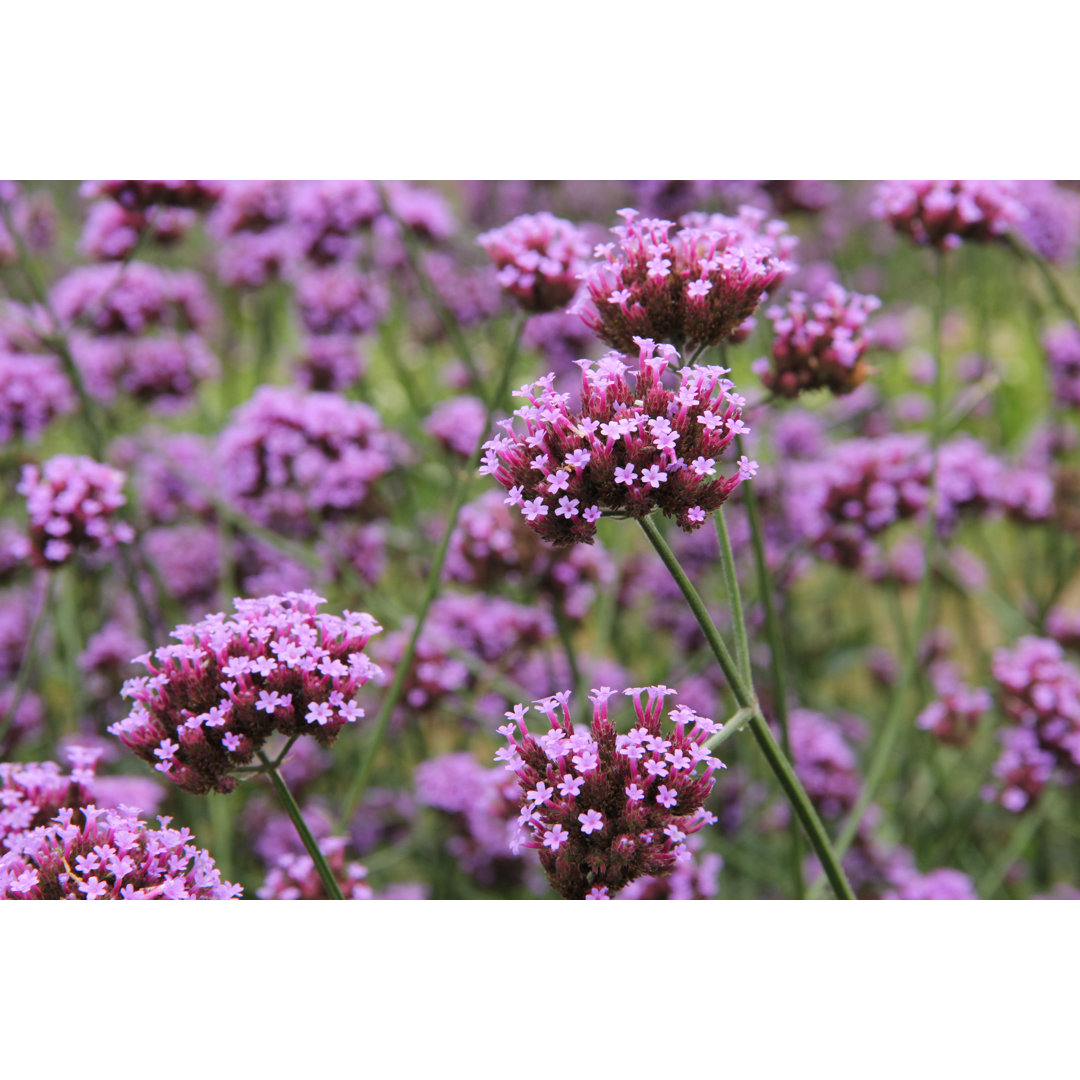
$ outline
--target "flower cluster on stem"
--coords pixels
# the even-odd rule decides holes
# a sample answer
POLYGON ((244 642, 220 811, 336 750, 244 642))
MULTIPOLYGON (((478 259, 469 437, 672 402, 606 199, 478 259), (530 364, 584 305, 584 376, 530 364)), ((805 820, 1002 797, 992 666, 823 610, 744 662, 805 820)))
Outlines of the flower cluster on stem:
POLYGON ((917 244, 947 250, 958 248, 963 241, 986 242, 1000 238, 1027 216, 1022 203, 1018 200, 1015 185, 1007 181, 945 180, 920 180, 916 181, 885 181, 878 185, 870 212, 885 220, 897 231, 908 236, 917 244))
POLYGON ((708 220, 704 227, 686 226, 669 236, 676 223, 660 219, 640 218, 633 209, 619 211, 626 224, 611 229, 618 242, 599 245, 595 250, 597 261, 582 274, 586 294, 575 308, 596 335, 616 349, 629 353, 636 337, 649 337, 670 343, 688 353, 701 348, 721 344, 752 315, 769 290, 779 283, 791 269, 768 242, 747 239, 738 229, 708 220))
POLYGON ((107 729, 140 757, 183 789, 198 794, 230 791, 236 784, 235 769, 249 765, 273 731, 290 738, 309 735, 322 745, 330 745, 343 727, 364 717, 364 711, 352 697, 379 670, 363 652, 371 636, 382 629, 369 614, 346 611, 341 617, 318 612, 324 600, 311 592, 235 600, 235 614, 216 613, 193 625, 180 626, 171 634, 180 644, 164 646, 138 659, 151 674, 127 680, 121 695, 135 702, 128 717, 107 729))
POLYGON ((677 354, 673 347, 636 338, 640 356, 630 384, 627 357, 612 352, 595 364, 579 360, 582 373, 581 409, 576 414, 568 410, 568 395, 554 392, 552 374, 517 392, 528 403, 513 413, 526 425, 523 433, 515 432, 512 419, 503 423, 506 434, 485 442, 481 474, 493 476, 508 492, 507 504, 518 508, 528 523, 544 540, 556 545, 593 541, 598 520, 605 513, 642 519, 658 508, 686 531, 697 529, 758 466, 743 456, 732 476, 721 473, 716 464, 737 435, 750 431, 740 416, 745 400, 737 395, 724 367, 693 365, 680 370, 678 389, 667 389, 662 377, 677 354))
POLYGON ((773 306, 766 312, 775 325, 770 358, 756 360, 754 367, 768 390, 786 398, 794 398, 804 391, 826 388, 836 394, 847 394, 863 383, 870 371, 863 358, 873 339, 866 328, 869 315, 880 306, 879 298, 848 292, 836 283, 829 283, 820 299, 810 302, 806 293, 794 292, 786 307, 773 306))
POLYGON ((496 755, 517 777, 522 794, 517 844, 536 849, 552 887, 565 899, 607 898, 638 877, 665 875, 674 869, 688 837, 717 819, 702 806, 714 787, 713 773, 724 765, 711 755, 705 743, 721 726, 681 705, 668 712, 672 726, 665 734, 661 720, 665 697, 677 692, 663 685, 623 690, 633 701, 638 724, 622 736, 608 716, 608 699, 617 692, 606 686, 590 692, 594 713, 590 731, 576 731, 570 716, 568 690, 534 703, 534 708, 548 719, 549 730, 534 736, 527 727, 528 707, 519 705, 506 715, 509 722, 499 729, 509 744, 496 755))
POLYGON ((1016 727, 1003 733, 1003 751, 993 770, 998 782, 996 796, 1005 808, 1017 813, 1027 808, 1056 776, 1064 783, 1074 782, 1080 774, 1080 670, 1066 659, 1060 645, 1051 639, 1028 636, 1019 640, 1013 648, 1000 648, 994 655, 992 671, 1001 688, 1004 711, 1016 727))
POLYGON ((588 249, 581 232, 576 225, 545 212, 519 216, 501 228, 482 233, 477 240, 497 267, 499 283, 523 309, 532 313, 550 312, 563 307, 573 299, 578 287, 578 277, 584 269, 588 249))
POLYGON ((116 512, 127 502, 122 490, 125 480, 125 473, 84 456, 56 455, 41 465, 25 465, 17 491, 26 496, 30 530, 28 556, 35 565, 56 567, 66 562, 79 551, 88 553, 132 542, 135 533, 128 523, 117 519, 116 512))

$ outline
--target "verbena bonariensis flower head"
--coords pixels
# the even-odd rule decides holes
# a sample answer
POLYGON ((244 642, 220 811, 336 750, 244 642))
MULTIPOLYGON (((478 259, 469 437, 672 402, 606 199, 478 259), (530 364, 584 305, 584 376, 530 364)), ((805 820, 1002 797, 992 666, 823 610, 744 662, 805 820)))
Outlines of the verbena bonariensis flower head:
POLYGON ((519 886, 529 865, 524 859, 510 853, 510 844, 517 832, 520 792, 515 778, 502 769, 482 766, 467 751, 442 755, 420 763, 415 772, 416 799, 420 803, 448 815, 451 834, 444 844, 445 850, 457 860, 463 872, 485 888, 519 886))
POLYGON ((388 296, 379 281, 346 265, 336 265, 305 272, 297 279, 296 299, 302 323, 307 332, 314 335, 337 334, 362 334, 374 328, 384 316, 388 307, 388 296))
POLYGON ((619 241, 596 247, 597 261, 582 274, 586 293, 575 309, 601 340, 624 352, 631 352, 638 337, 672 344, 685 352, 722 343, 753 313, 769 289, 781 281, 790 268, 766 242, 743 242, 734 228, 686 227, 669 237, 674 222, 638 217, 634 209, 620 211, 627 224, 611 229, 619 241))
POLYGON ((89 803, 76 809, 66 807, 58 810, 51 823, 7 838, 8 853, 0 857, 0 899, 106 899, 129 900, 162 899, 232 899, 241 895, 242 886, 223 881, 208 851, 197 848, 190 830, 170 828, 171 817, 158 817, 159 829, 150 829, 132 806, 106 810, 89 803))
POLYGON ((658 509, 688 532, 698 528, 758 466, 744 457, 731 477, 718 472, 717 462, 737 434, 750 431, 740 417, 745 400, 735 393, 726 368, 694 365, 680 370, 678 389, 667 389, 661 379, 676 353, 674 347, 636 338, 641 357, 630 386, 626 357, 612 352, 595 364, 582 360, 581 412, 570 414, 567 395, 555 393, 551 374, 516 392, 528 402, 513 415, 524 421, 525 433, 515 433, 512 420, 502 422, 508 434, 487 441, 481 474, 491 474, 509 493, 508 504, 519 508, 526 521, 544 540, 556 545, 593 541, 597 521, 604 513, 641 518, 658 509))
POLYGON ((1053 405, 1057 408, 1073 409, 1080 408, 1080 328, 1071 323, 1062 323, 1048 330, 1042 337, 1042 343, 1049 363, 1053 400, 1053 405))
MULTIPOLYGON (((882 567, 885 563, 873 539, 896 523, 924 514, 931 501, 930 481, 932 456, 924 438, 915 432, 874 438, 847 440, 832 447, 819 462, 798 462, 791 465, 785 510, 794 530, 809 540, 818 556, 848 568, 882 567)), ((933 485, 937 495, 936 518, 939 532, 945 536, 955 528, 962 513, 1005 515, 1022 522, 1045 521, 1053 511, 1053 483, 1038 469, 1007 465, 970 436, 959 436, 941 446, 933 485)))
POLYGON ((991 671, 1001 687, 1003 711, 1018 728, 1003 736, 1004 750, 994 769, 998 782, 997 799, 1009 810, 1018 812, 1026 808, 1056 775, 1064 783, 1073 783, 1080 774, 1080 670, 1066 659, 1060 645, 1051 639, 1028 636, 1020 639, 1014 647, 996 650, 991 671))
POLYGON ((91 553, 133 541, 134 531, 128 523, 117 519, 116 511, 127 502, 122 490, 126 478, 123 472, 84 456, 56 455, 39 466, 31 464, 24 467, 17 491, 26 496, 30 530, 28 555, 36 566, 58 566, 66 562, 78 552, 91 553))
POLYGON ((166 326, 182 330, 205 331, 213 317, 213 308, 201 278, 193 271, 170 271, 145 263, 133 262, 122 266, 106 265, 81 267, 72 271, 54 285, 51 294, 52 305, 62 321, 80 326, 96 334, 140 334, 153 327, 166 326))
POLYGON ((130 211, 111 201, 97 202, 90 207, 79 243, 79 250, 95 261, 114 261, 126 259, 135 251, 144 236, 159 244, 171 244, 181 239, 197 221, 196 211, 185 209, 157 208, 149 215, 140 211, 130 211))
POLYGON ((93 796, 90 787, 94 777, 95 758, 86 762, 80 760, 70 776, 65 774, 56 762, 0 763, 0 851, 9 850, 12 836, 30 831, 48 823, 61 807, 73 808, 92 801, 93 796))
POLYGON ((945 660, 930 666, 930 676, 937 698, 923 709, 916 719, 916 727, 928 731, 942 743, 955 746, 963 746, 969 743, 980 720, 993 707, 990 692, 983 687, 970 687, 962 681, 954 665, 945 660))
POLYGON ((566 899, 604 898, 641 876, 663 876, 674 869, 688 837, 717 819, 702 807, 714 787, 713 772, 724 765, 711 755, 705 741, 722 726, 681 705, 668 713, 673 726, 665 734, 661 720, 665 697, 677 692, 663 685, 623 690, 633 701, 638 725, 620 736, 608 716, 608 699, 617 692, 605 686, 591 692, 594 714, 590 732, 575 731, 568 705, 570 690, 534 703, 535 710, 546 716, 550 729, 536 737, 527 730, 528 707, 520 704, 506 714, 509 722, 498 730, 507 737, 508 746, 496 754, 517 777, 522 792, 518 844, 537 849, 552 888, 566 899))
POLYGON ((773 306, 766 313, 774 322, 771 360, 762 358, 755 362, 754 369, 767 389, 786 398, 793 398, 803 391, 826 388, 837 394, 848 394, 865 380, 870 371, 863 358, 873 339, 866 326, 870 314, 880 306, 879 298, 848 292, 836 283, 829 283, 818 301, 810 301, 805 293, 794 292, 786 307, 773 306))
MULTIPOLYGON (((261 900, 311 900, 330 899, 310 854, 288 852, 278 856, 265 881, 255 894, 261 900)), ((355 900, 370 900, 376 898, 373 889, 366 883, 367 868, 357 861, 346 861, 347 838, 342 837, 325 837, 318 841, 319 847, 338 883, 344 898, 355 900)))
POLYGON ((342 618, 317 611, 324 600, 310 591, 234 601, 235 614, 216 613, 195 624, 176 627, 171 636, 179 641, 138 658, 151 674, 127 680, 121 694, 135 702, 128 717, 108 728, 139 756, 183 789, 197 794, 232 791, 237 782, 232 770, 248 764, 274 731, 290 738, 308 734, 322 745, 332 745, 343 726, 365 716, 352 697, 379 670, 363 652, 371 636, 382 629, 369 614, 346 611, 342 618))
POLYGON ((564 307, 573 299, 578 287, 578 277, 584 269, 588 250, 583 234, 576 225, 546 212, 516 217, 505 226, 481 234, 477 240, 498 268, 498 282, 525 310, 534 313, 549 312, 564 307))
POLYGON ((209 520, 215 515, 213 498, 217 485, 215 465, 211 446, 205 437, 189 433, 170 434, 157 428, 145 428, 138 437, 127 437, 117 440, 110 449, 110 458, 132 473, 139 509, 153 524, 169 524, 186 517, 209 520))
POLYGON ((487 411, 483 401, 473 396, 464 395, 447 399, 436 406, 424 421, 424 429, 446 449, 465 459, 470 458, 485 434, 487 411))
POLYGON ((491 491, 463 507, 449 545, 446 562, 446 575, 450 580, 486 589, 501 585, 531 585, 548 596, 571 618, 583 619, 590 609, 597 584, 611 585, 616 577, 615 565, 607 551, 599 544, 554 550, 541 542, 534 531, 512 512, 498 492, 491 491))
POLYGON ((979 900, 974 884, 969 876, 955 869, 940 868, 921 875, 914 867, 906 867, 893 871, 892 878, 893 889, 884 893, 883 899, 893 900, 979 900))
POLYGON ((793 709, 789 717, 789 734, 793 765, 812 802, 825 819, 835 819, 846 813, 855 805, 862 787, 856 756, 839 725, 822 714, 806 709, 793 709))
MULTIPOLYGON (((517 671, 529 654, 555 634, 555 624, 551 614, 537 607, 519 604, 497 595, 447 594, 441 596, 433 603, 416 646, 413 666, 404 683, 403 702, 412 713, 444 707, 447 699, 463 691, 474 689, 482 676, 492 674, 494 670, 517 671)), ((377 659, 389 667, 395 667, 404 655, 412 629, 412 619, 405 619, 398 631, 389 634, 377 644, 377 659)))
POLYGON ((1064 266, 1070 265, 1075 259, 1080 242, 1080 193, 1062 188, 1055 181, 1044 180, 1018 181, 1018 197, 1026 212, 1026 216, 1019 226, 1019 231, 1033 250, 1046 259, 1064 266))
POLYGON ((85 181, 80 188, 80 194, 85 198, 110 198, 129 211, 144 211, 152 207, 166 207, 205 210, 211 208, 222 195, 225 186, 218 181, 180 180, 106 180, 102 181, 85 181))
POLYGON ((7 351, 0 339, 0 446, 17 439, 29 441, 36 440, 55 417, 75 410, 76 400, 70 383, 54 358, 48 356, 7 351))
POLYGON ((956 249, 964 241, 987 242, 999 239, 1025 218, 1025 210, 1016 196, 1016 186, 1010 181, 952 180, 920 180, 916 181, 884 181, 878 185, 871 211, 875 216, 886 220, 895 230, 908 236, 916 243, 944 250, 956 249))
POLYGON ((249 402, 237 409, 229 426, 220 435, 217 450, 222 473, 222 493, 240 509, 261 524, 295 535, 310 535, 314 520, 325 521, 345 517, 370 516, 368 504, 372 486, 394 464, 395 446, 372 406, 328 393, 305 394, 293 389, 263 386, 249 402))
POLYGON ((344 390, 354 385, 366 371, 366 359, 355 336, 343 334, 339 335, 314 335, 306 338, 294 368, 295 379, 305 390, 334 392, 344 390))
POLYGON ((73 334, 70 342, 72 354, 81 371, 89 392, 101 401, 112 402, 119 393, 148 404, 160 412, 174 411, 187 405, 201 382, 218 373, 218 361, 198 334, 171 334, 133 338, 124 335, 94 336, 73 334))

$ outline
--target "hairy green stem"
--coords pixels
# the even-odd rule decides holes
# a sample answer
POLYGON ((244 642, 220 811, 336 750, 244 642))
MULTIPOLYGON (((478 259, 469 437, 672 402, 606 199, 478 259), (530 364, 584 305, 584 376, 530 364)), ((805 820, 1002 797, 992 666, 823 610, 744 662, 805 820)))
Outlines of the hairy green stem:
POLYGON ((314 864, 330 899, 339 900, 345 899, 335 877, 309 828, 303 818, 300 808, 280 773, 276 762, 272 762, 260 749, 257 754, 299 836, 314 864))
POLYGON ((821 820, 789 761, 776 741, 762 714, 752 687, 745 683, 698 593, 653 521, 647 517, 639 520, 639 524, 682 593, 722 670, 740 707, 750 709, 752 714, 748 722, 751 732, 801 824, 837 897, 843 899, 855 898, 821 820))

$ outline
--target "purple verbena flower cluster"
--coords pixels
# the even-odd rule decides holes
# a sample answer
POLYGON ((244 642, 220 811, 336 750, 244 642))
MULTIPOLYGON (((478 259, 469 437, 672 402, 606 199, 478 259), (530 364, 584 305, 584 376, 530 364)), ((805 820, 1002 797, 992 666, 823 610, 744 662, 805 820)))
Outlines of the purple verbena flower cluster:
POLYGON ((812 802, 824 818, 834 820, 844 815, 855 805, 862 787, 862 778, 859 772, 856 757, 841 727, 824 715, 807 709, 797 708, 789 713, 789 736, 794 767, 812 802))
MULTIPOLYGON (((329 898, 310 854, 287 852, 277 857, 264 882, 255 895, 262 900, 324 900, 329 898)), ((318 845, 337 881, 345 900, 370 900, 376 898, 372 888, 366 881, 367 868, 357 861, 346 861, 347 838, 334 836, 320 839, 318 845)))
POLYGON ((874 215, 887 221, 897 231, 910 237, 915 243, 945 250, 956 249, 963 241, 986 242, 999 239, 1025 218, 1025 209, 1018 199, 1015 185, 1007 181, 941 180, 923 181, 885 181, 878 185, 871 210, 874 215))
POLYGON ((510 845, 517 832, 520 792, 516 780, 503 769, 483 767, 470 753, 461 752, 441 755, 420 763, 415 772, 416 801, 448 816, 451 834, 445 842, 445 850, 455 858, 465 874, 484 887, 512 887, 521 884, 528 863, 518 855, 511 855, 510 845))
POLYGON ((486 407, 480 399, 469 395, 463 395, 447 399, 435 407, 424 422, 424 429, 445 448, 464 460, 470 458, 485 434, 485 424, 487 417, 486 407))
POLYGON ((507 434, 487 441, 481 474, 491 474, 509 493, 508 504, 518 507, 525 519, 542 538, 555 546, 592 541, 599 518, 605 513, 641 518, 658 509, 688 532, 698 528, 758 466, 743 456, 733 476, 720 474, 716 464, 736 435, 750 431, 740 417, 744 399, 737 395, 724 367, 694 365, 680 370, 678 389, 666 389, 662 377, 676 354, 673 347, 637 339, 640 355, 632 389, 627 380, 628 358, 612 352, 594 365, 582 360, 581 412, 570 414, 566 395, 553 392, 551 374, 518 392, 528 403, 513 414, 525 423, 525 433, 515 433, 512 421, 503 423, 507 434))
MULTIPOLYGON (((477 684, 476 667, 514 669, 534 649, 555 635, 555 625, 552 616, 545 611, 515 603, 502 597, 477 594, 446 594, 434 601, 415 649, 414 664, 404 683, 403 701, 411 712, 430 711, 446 707, 448 700, 477 684)), ((378 660, 389 667, 395 666, 404 654, 412 629, 412 620, 406 619, 398 631, 386 635, 375 648, 378 660)))
POLYGON ((506 714, 509 722, 499 729, 509 744, 496 755, 517 778, 522 792, 518 844, 536 849, 553 889, 566 899, 609 897, 637 877, 665 875, 674 869, 687 838, 717 819, 702 807, 714 786, 713 773, 724 765, 711 755, 705 741, 722 726, 681 705, 668 713, 674 727, 664 736, 661 720, 665 697, 677 692, 663 685, 623 690, 633 701, 638 725, 622 736, 608 717, 608 699, 617 692, 606 686, 590 692, 594 713, 590 732, 575 731, 568 706, 570 690, 533 703, 549 722, 550 730, 536 737, 527 728, 528 707, 520 704, 506 714))
POLYGON ((222 494, 240 510, 263 525, 291 535, 310 535, 315 523, 341 518, 372 515, 372 486, 391 468, 398 454, 397 445, 383 427, 378 413, 369 405, 326 393, 304 394, 291 389, 263 386, 249 402, 239 408, 218 439, 217 457, 222 473, 222 494))
POLYGON ((578 288, 578 278, 584 270, 588 250, 582 231, 572 223, 545 212, 519 216, 503 227, 483 233, 476 239, 497 267, 499 283, 524 310, 534 313, 550 312, 566 306, 573 298, 578 288))
POLYGON ((744 243, 736 228, 683 226, 673 237, 668 237, 676 223, 652 218, 639 219, 634 209, 619 211, 626 224, 611 229, 618 241, 596 247, 597 261, 582 274, 586 293, 577 310, 597 336, 621 352, 631 352, 637 337, 670 343, 688 355, 698 349, 723 343, 755 310, 770 288, 778 284, 790 268, 768 243, 744 243))
POLYGON ((235 614, 213 613, 197 624, 177 627, 172 635, 180 643, 161 647, 138 659, 151 674, 127 680, 121 694, 135 703, 129 716, 108 729, 128 747, 183 789, 198 794, 231 791, 236 786, 235 768, 248 765, 274 731, 290 738, 309 735, 322 745, 331 745, 345 725, 363 718, 364 710, 352 698, 379 670, 363 652, 370 637, 382 629, 369 614, 346 611, 342 617, 319 613, 320 597, 306 592, 235 601, 235 614))
POLYGON ((51 294, 52 307, 63 322, 88 330, 97 335, 118 334, 138 335, 154 327, 170 327, 178 329, 205 330, 213 317, 213 308, 201 279, 192 271, 171 271, 142 262, 132 262, 121 266, 87 266, 72 271, 54 285, 51 294))
POLYGON ((4 347, 2 328, 0 328, 0 445, 18 440, 35 441, 55 417, 74 411, 76 401, 70 382, 52 356, 11 351, 4 347))
POLYGON ((213 207, 222 194, 224 186, 221 182, 201 180, 105 180, 101 181, 85 181, 80 188, 80 194, 85 198, 109 198, 131 212, 144 212, 153 207, 167 207, 206 210, 213 207))
POLYGON ((811 302, 804 292, 793 292, 786 307, 773 306, 766 313, 773 322, 772 359, 763 358, 755 362, 754 369, 768 390, 785 398, 794 398, 804 391, 826 388, 836 395, 850 393, 868 377, 869 369, 863 358, 873 339, 866 325, 870 314, 880 306, 879 298, 848 292, 838 284, 830 283, 820 298, 811 302))
POLYGON ((1080 409, 1080 328, 1071 323, 1062 323, 1046 331, 1041 340, 1049 363, 1053 405, 1059 409, 1080 409))
POLYGON ((26 496, 30 530, 27 555, 36 566, 59 566, 71 559, 77 552, 91 553, 134 540, 134 532, 130 524, 117 518, 117 511, 127 502, 122 490, 126 478, 123 472, 83 456, 57 455, 45 461, 42 466, 25 465, 17 491, 26 496))
POLYGON ((954 665, 947 661, 941 661, 930 666, 930 678, 937 698, 920 712, 916 719, 916 726, 921 730, 928 731, 943 744, 963 747, 969 743, 981 719, 993 706, 992 698, 988 690, 982 687, 971 687, 962 681, 954 665))
POLYGON ((1080 670, 1066 659, 1060 645, 1051 639, 1028 636, 1020 639, 1013 648, 1000 648, 994 655, 992 673, 1000 687, 1003 710, 1016 727, 1003 733, 1004 750, 993 770, 998 781, 996 797, 1005 808, 1017 813, 1028 807, 1053 779, 1068 785, 1080 776, 1080 670))
POLYGON ((453 581, 490 590, 501 584, 520 585, 529 583, 541 593, 552 598, 562 612, 574 619, 583 619, 589 611, 596 593, 596 584, 611 585, 615 578, 615 570, 609 553, 599 544, 573 546, 567 549, 552 549, 539 540, 536 533, 511 511, 498 492, 489 492, 463 507, 451 539, 446 561, 446 576, 453 581))
POLYGON ((91 804, 59 809, 50 824, 5 838, 9 850, 0 857, 0 899, 173 900, 232 899, 241 895, 242 886, 223 881, 208 850, 196 848, 190 830, 170 828, 171 818, 158 816, 159 827, 151 830, 133 808, 103 809, 91 804))

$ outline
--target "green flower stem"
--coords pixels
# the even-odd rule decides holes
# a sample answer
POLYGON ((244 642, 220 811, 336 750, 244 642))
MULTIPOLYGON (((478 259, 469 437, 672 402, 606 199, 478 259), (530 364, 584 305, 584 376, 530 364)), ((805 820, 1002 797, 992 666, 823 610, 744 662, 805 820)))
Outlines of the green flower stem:
POLYGON ((1017 823, 1009 840, 991 867, 977 882, 976 891, 980 898, 991 899, 997 893, 1005 879, 1011 866, 1021 857, 1030 845, 1039 829, 1046 819, 1046 803, 1043 803, 1027 811, 1017 823))
POLYGON ((639 524, 679 588, 723 671, 739 706, 752 712, 747 724, 803 827, 812 848, 817 855, 837 897, 843 899, 855 898, 823 825, 806 792, 764 719, 752 688, 745 683, 698 593, 651 518, 641 518, 639 524))
POLYGON ((737 601, 740 596, 736 568, 725 517, 721 506, 714 514, 715 527, 720 547, 722 570, 728 599, 732 614, 735 643, 735 658, 744 683, 750 686, 752 679, 744 614, 741 603, 737 601))
POLYGON ((751 708, 741 708, 724 722, 721 730, 706 741, 705 745, 710 751, 714 750, 747 726, 755 711, 751 708))
MULTIPOLYGON (((346 796, 340 821, 343 825, 354 813, 362 797, 374 759, 385 735, 391 714, 402 696, 406 679, 412 667, 418 642, 431 607, 442 585, 442 574, 451 538, 480 460, 482 449, 479 442, 456 481, 447 521, 428 576, 413 630, 403 654, 396 667, 392 684, 383 699, 376 717, 364 756, 346 796)), ((488 401, 483 431, 490 429, 495 414, 502 405, 509 386, 524 322, 522 317, 518 322, 509 351, 502 366, 500 382, 488 401)))
POLYGON ((928 626, 931 608, 937 541, 938 497, 934 490, 942 431, 944 389, 943 325, 946 307, 946 255, 940 251, 937 255, 937 301, 934 311, 934 342, 935 370, 931 435, 931 463, 929 481, 931 499, 924 537, 924 572, 920 582, 914 626, 908 639, 904 662, 873 752, 859 797, 844 822, 836 840, 836 849, 842 859, 855 838, 863 818, 877 792, 894 757, 897 742, 905 721, 910 723, 908 697, 919 668, 919 648, 928 626))
POLYGON ((413 418, 418 421, 430 414, 430 408, 420 397, 417 378, 414 372, 410 371, 400 350, 396 332, 397 320, 396 316, 392 323, 394 330, 384 323, 380 328, 379 333, 380 352, 388 360, 403 391, 413 418))
POLYGON ((330 899, 339 900, 345 899, 335 877, 309 828, 303 818, 299 806, 278 770, 277 764, 273 762, 260 750, 257 755, 270 779, 304 846, 313 861, 330 899))
POLYGON ((37 644, 47 617, 52 608, 57 571, 48 572, 46 587, 40 607, 31 626, 20 662, 14 685, 13 696, 5 714, 0 717, 0 747, 3 746, 9 727, 13 722, 29 684, 37 653, 37 644))

